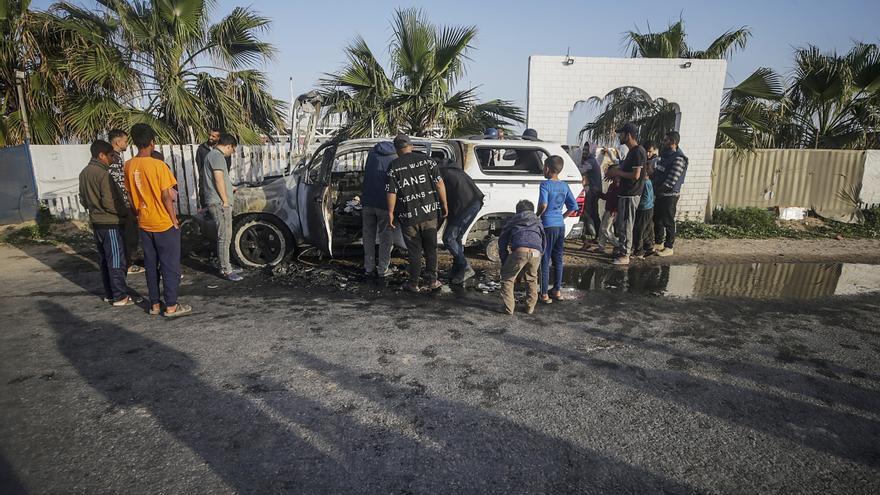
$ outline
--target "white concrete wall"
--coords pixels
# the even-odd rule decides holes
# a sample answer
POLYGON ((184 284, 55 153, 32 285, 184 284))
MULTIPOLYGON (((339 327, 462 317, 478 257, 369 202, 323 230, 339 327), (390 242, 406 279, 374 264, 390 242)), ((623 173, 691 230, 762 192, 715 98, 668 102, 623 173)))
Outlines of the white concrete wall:
POLYGON ((661 97, 679 105, 681 116, 679 131, 682 136, 681 148, 688 155, 690 164, 678 209, 678 218, 704 220, 710 187, 712 161, 723 87, 726 73, 726 60, 705 60, 573 57, 574 65, 564 65, 564 56, 530 56, 529 63, 527 126, 536 129, 541 139, 562 142, 566 141, 569 116, 576 102, 593 97, 603 97, 612 90, 624 86, 633 86, 644 90, 653 99, 661 97), (685 69, 679 66, 689 62, 692 67, 685 69))
POLYGON ((863 203, 869 206, 880 206, 880 150, 866 150, 865 155, 864 173, 862 183, 862 187, 860 196, 863 203))

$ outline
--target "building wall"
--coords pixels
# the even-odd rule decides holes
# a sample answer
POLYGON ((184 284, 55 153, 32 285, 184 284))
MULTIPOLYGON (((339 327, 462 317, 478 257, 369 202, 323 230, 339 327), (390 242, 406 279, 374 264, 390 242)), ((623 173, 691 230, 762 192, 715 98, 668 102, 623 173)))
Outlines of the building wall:
POLYGON ((705 60, 573 57, 574 64, 564 65, 564 56, 530 56, 529 63, 527 126, 536 129, 541 139, 562 142, 566 140, 569 115, 576 103, 594 97, 603 97, 612 90, 624 86, 634 86, 643 90, 654 99, 661 97, 679 105, 681 116, 679 131, 682 136, 681 146, 689 158, 689 168, 679 204, 679 218, 701 220, 705 219, 707 200, 709 195, 714 147, 726 69, 726 60, 705 60), (691 63, 690 68, 680 68, 685 63, 691 63))

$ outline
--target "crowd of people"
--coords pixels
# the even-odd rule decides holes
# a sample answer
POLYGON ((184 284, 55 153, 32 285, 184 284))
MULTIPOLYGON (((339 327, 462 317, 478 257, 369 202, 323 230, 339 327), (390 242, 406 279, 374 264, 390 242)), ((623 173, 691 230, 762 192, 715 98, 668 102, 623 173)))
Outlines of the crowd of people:
MULTIPOLYGON (((176 317, 192 313, 192 306, 178 302, 181 274, 181 231, 176 209, 177 180, 162 156, 155 148, 155 131, 147 124, 135 124, 130 133, 115 128, 108 133, 109 142, 97 139, 90 146, 91 159, 79 176, 80 200, 89 213, 99 258, 105 301, 116 307, 135 304, 125 280, 128 274, 145 273, 149 297, 149 314, 176 317), (136 155, 123 163, 122 153, 129 147, 129 137, 137 149, 136 155), (133 258, 139 247, 143 253, 143 267, 139 266, 133 258)), ((208 141, 199 148, 196 159, 200 177, 199 204, 210 212, 218 227, 217 249, 221 275, 229 281, 238 281, 243 278, 231 268, 229 249, 232 227, 233 187, 229 171, 229 159, 238 143, 234 137, 212 128, 208 141)))
MULTIPOLYGON (((155 131, 144 123, 132 127, 130 137, 138 152, 124 164, 121 155, 128 147, 129 133, 118 129, 108 132, 108 141, 98 140, 91 144, 91 159, 80 175, 80 199, 89 212, 99 257, 106 302, 116 307, 134 304, 125 281, 127 274, 145 272, 150 301, 149 314, 173 317, 190 313, 193 307, 179 302, 181 233, 175 207, 177 183, 173 173, 155 147, 155 131), (143 269, 132 259, 140 244, 143 254, 143 269)), ((395 231, 399 229, 408 252, 408 277, 402 289, 412 292, 431 292, 443 286, 438 277, 438 230, 444 221, 443 243, 454 259, 449 276, 451 284, 462 284, 476 274, 464 253, 464 235, 483 207, 484 194, 469 175, 451 160, 441 164, 429 155, 414 151, 410 137, 401 133, 390 142, 378 142, 369 153, 365 165, 361 200, 365 274, 371 277, 388 278, 395 231)), ((593 150, 587 142, 579 164, 585 195, 581 217, 585 227, 584 250, 610 254, 614 265, 628 265, 631 257, 674 255, 676 207, 689 162, 678 146, 681 138, 676 131, 667 132, 659 149, 651 142, 639 143, 637 126, 629 123, 617 130, 624 157, 615 147, 593 150), (599 216, 599 200, 605 200, 604 212, 599 216)), ((504 225, 498 240, 501 263, 501 293, 504 313, 514 313, 514 284, 520 277, 526 285, 525 311, 532 314, 538 301, 549 304, 562 298, 565 230, 565 218, 580 211, 569 184, 559 179, 566 160, 554 154, 535 166, 541 167, 545 180, 541 182, 536 204, 525 198, 516 203, 515 213, 504 225)), ((231 282, 243 280, 230 263, 235 188, 230 177, 230 158, 238 144, 234 137, 212 128, 207 141, 198 148, 195 159, 200 179, 198 202, 217 223, 217 252, 220 275, 231 282)), ((537 132, 527 128, 522 138, 537 140, 537 132)))

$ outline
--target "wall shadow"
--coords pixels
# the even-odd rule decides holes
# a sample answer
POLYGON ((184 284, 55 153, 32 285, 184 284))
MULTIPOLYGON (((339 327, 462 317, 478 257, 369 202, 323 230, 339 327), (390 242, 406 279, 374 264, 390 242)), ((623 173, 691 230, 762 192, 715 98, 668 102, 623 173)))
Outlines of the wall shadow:
MULTIPOLYGON (((204 460, 209 468, 238 493, 491 492, 639 492, 692 493, 694 489, 596 451, 545 434, 479 408, 429 395, 427 388, 419 382, 372 373, 364 374, 299 351, 292 354, 295 359, 338 387, 354 393, 388 413, 369 421, 354 414, 358 406, 331 408, 318 401, 301 396, 273 379, 262 379, 239 390, 217 389, 196 376, 198 366, 188 355, 107 321, 86 322, 55 302, 41 301, 39 306, 56 335, 58 349, 86 381, 116 407, 138 406, 147 409, 163 429, 204 460), (395 417, 409 425, 400 429, 395 417)), ((305 384, 320 392, 317 384, 305 384)))

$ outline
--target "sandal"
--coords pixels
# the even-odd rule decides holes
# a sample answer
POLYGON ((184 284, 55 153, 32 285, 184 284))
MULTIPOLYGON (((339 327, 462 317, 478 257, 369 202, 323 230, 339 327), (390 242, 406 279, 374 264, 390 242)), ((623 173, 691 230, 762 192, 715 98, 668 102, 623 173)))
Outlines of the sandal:
POLYGON ((127 270, 127 274, 135 274, 144 273, 145 271, 146 270, 142 267, 137 265, 130 265, 127 270))
POLYGON ((135 304, 134 303, 134 302, 130 296, 126 295, 118 300, 114 300, 111 304, 111 306, 116 307, 121 307, 131 305, 135 304))
POLYGON ((554 301, 546 294, 540 297, 540 302, 541 302, 545 304, 550 304, 554 301))
POLYGON ((557 291, 553 293, 548 293, 548 296, 553 300, 558 301, 562 301, 562 298, 561 291, 557 291))
POLYGON ((439 289, 444 285, 438 280, 436 280, 424 288, 427 291, 434 291, 439 289))
POLYGON ((192 306, 178 303, 177 308, 174 312, 168 312, 166 307, 164 315, 165 317, 170 318, 181 316, 192 313, 192 306))
POLYGON ((404 283, 402 286, 403 289, 410 292, 415 293, 421 293, 420 288, 409 283, 404 283))

